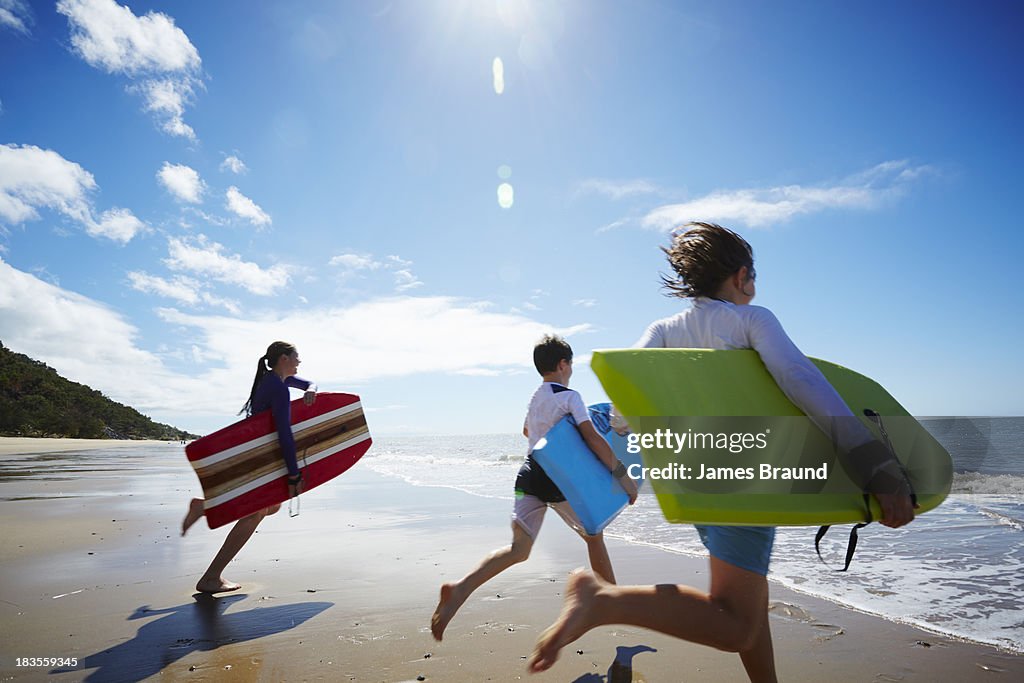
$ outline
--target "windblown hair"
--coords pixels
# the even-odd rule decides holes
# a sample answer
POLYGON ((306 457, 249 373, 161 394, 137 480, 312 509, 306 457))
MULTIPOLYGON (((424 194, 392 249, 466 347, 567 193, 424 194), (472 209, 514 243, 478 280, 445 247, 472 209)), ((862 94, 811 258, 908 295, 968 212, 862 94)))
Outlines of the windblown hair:
POLYGON ((750 280, 755 277, 752 248, 745 240, 733 231, 713 223, 692 222, 685 225, 690 229, 674 235, 670 248, 662 247, 676 277, 662 275, 661 279, 668 296, 687 298, 714 296, 725 281, 744 266, 748 268, 750 280))
POLYGON ((266 354, 259 359, 249 398, 243 407, 239 414, 244 414, 251 417, 252 411, 252 403, 258 388, 265 375, 271 371, 281 357, 295 353, 296 349, 293 345, 282 341, 274 341, 267 349, 266 354))
POLYGON ((533 357, 535 366, 538 372, 543 375, 555 371, 558 367, 560 361, 564 359, 571 362, 573 357, 573 352, 570 345, 560 336, 547 334, 534 347, 533 357))

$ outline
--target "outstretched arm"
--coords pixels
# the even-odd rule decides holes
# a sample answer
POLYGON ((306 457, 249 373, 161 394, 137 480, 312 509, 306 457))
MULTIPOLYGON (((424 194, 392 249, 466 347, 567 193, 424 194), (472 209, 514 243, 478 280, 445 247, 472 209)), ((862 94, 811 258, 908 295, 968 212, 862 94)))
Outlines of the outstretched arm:
POLYGON ((314 382, 292 375, 285 380, 286 386, 298 389, 304 392, 303 398, 305 405, 312 405, 315 401, 317 390, 317 386, 314 382))

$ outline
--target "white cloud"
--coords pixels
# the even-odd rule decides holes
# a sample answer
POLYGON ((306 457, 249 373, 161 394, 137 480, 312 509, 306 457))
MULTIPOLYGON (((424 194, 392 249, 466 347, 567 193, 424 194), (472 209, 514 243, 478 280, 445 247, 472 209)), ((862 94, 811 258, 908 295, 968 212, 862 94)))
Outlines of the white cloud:
POLYGON ((146 293, 151 293, 170 298, 185 304, 196 305, 201 301, 198 292, 200 285, 195 279, 182 276, 177 276, 171 281, 139 271, 132 271, 127 274, 131 288, 146 293))
POLYGON ((195 87, 202 86, 197 76, 202 65, 198 52, 185 33, 175 25, 174 19, 163 13, 151 12, 138 17, 127 7, 110 0, 59 0, 56 10, 68 18, 71 32, 71 44, 75 53, 92 66, 110 73, 120 74, 139 81, 129 89, 142 93, 145 101, 145 110, 155 114, 162 129, 169 134, 194 139, 194 130, 182 120, 186 108, 193 98, 195 87))
POLYGON ((169 134, 194 140, 196 136, 192 127, 185 123, 183 118, 186 107, 194 100, 194 89, 191 80, 159 79, 161 80, 148 80, 131 89, 143 95, 145 102, 144 110, 155 113, 162 129, 169 134))
POLYGON ((371 254, 343 253, 333 257, 328 261, 329 265, 344 268, 344 276, 350 276, 361 271, 373 271, 384 269, 392 274, 394 287, 396 292, 405 292, 420 287, 424 284, 411 270, 413 262, 396 255, 389 255, 383 260, 377 259, 371 254))
POLYGON ((687 202, 662 206, 651 211, 640 220, 643 227, 667 231, 693 220, 708 220, 741 224, 754 228, 784 222, 796 216, 837 208, 869 209, 903 193, 910 182, 933 170, 927 166, 911 167, 907 161, 887 161, 836 183, 813 186, 793 185, 759 189, 721 190, 687 202))
POLYGON ((193 278, 179 275, 170 280, 138 271, 131 271, 127 275, 131 287, 137 291, 153 294, 163 297, 172 299, 186 305, 197 306, 201 304, 222 307, 235 314, 241 313, 237 303, 230 300, 217 297, 204 290, 203 285, 193 278))
MULTIPOLYGON (((197 207, 192 205, 187 205, 183 207, 182 213, 178 218, 179 225, 186 230, 190 230, 194 226, 185 216, 193 216, 209 225, 218 227, 230 225, 231 219, 221 216, 208 213, 197 207)), ((206 187, 204 182, 204 192, 206 187)))
POLYGON ((14 268, 0 259, 0 337, 8 347, 54 366, 63 376, 99 389, 111 397, 145 411, 165 406, 161 393, 168 392, 175 396, 191 387, 202 394, 201 382, 184 376, 174 378, 155 355, 140 349, 136 343, 138 331, 119 314, 103 304, 61 288, 14 268), (127 375, 132 381, 123 381, 127 375))
POLYGON ((241 310, 237 301, 217 296, 205 291, 199 293, 203 303, 209 306, 222 308, 234 315, 241 315, 241 310))
POLYGON ((27 4, 21 0, 0 0, 0 27, 6 27, 24 35, 29 35, 30 31, 29 27, 33 22, 33 16, 27 4))
POLYGON ((146 229, 145 224, 140 220, 128 209, 115 208, 101 213, 99 222, 91 222, 86 225, 87 232, 91 235, 98 237, 105 237, 123 244, 128 242, 138 233, 146 229))
POLYGON ((155 353, 142 349, 138 330, 119 313, 101 303, 53 285, 0 261, 0 339, 11 349, 47 363, 64 376, 89 385, 164 422, 188 428, 187 421, 227 422, 243 402, 252 378, 254 362, 269 341, 281 337, 281 330, 288 330, 288 338, 300 348, 322 388, 347 387, 385 377, 398 377, 429 373, 493 374, 528 370, 533 366, 529 350, 540 335, 551 331, 568 337, 591 330, 587 323, 555 328, 524 316, 490 312, 483 303, 458 298, 401 296, 377 299, 344 308, 318 307, 242 316, 186 314, 174 309, 158 309, 158 314, 170 327, 164 339, 174 340, 155 353), (209 387, 227 387, 238 400, 226 406, 224 391, 211 391, 209 387), (187 363, 179 371, 167 364, 175 359, 187 363))
POLYGON ((175 25, 173 18, 161 13, 150 12, 139 18, 130 9, 111 0, 59 0, 56 11, 67 16, 71 25, 71 42, 77 53, 89 64, 112 73, 134 74, 156 72, 185 72, 197 69, 200 65, 199 54, 184 32, 175 25))
POLYGON ((226 191, 227 205, 228 210, 240 217, 249 221, 253 224, 259 226, 269 225, 272 222, 270 216, 254 202, 239 191, 237 187, 232 186, 226 191))
POLYGON ((591 308, 596 306, 598 302, 594 299, 578 299, 571 301, 572 305, 581 307, 586 308, 591 308))
POLYGON ((201 203, 205 186, 197 171, 188 166, 165 162, 156 175, 161 185, 180 201, 191 203, 201 203))
POLYGON ((616 200, 631 196, 651 194, 660 192, 659 187, 647 180, 640 179, 621 181, 602 179, 588 179, 579 183, 576 190, 577 195, 594 193, 604 195, 616 200))
POLYGON ((385 265, 381 262, 373 259, 373 257, 368 255, 351 253, 346 253, 337 255, 331 258, 329 262, 330 266, 339 266, 348 270, 377 270, 385 265))
POLYGON ((470 368, 470 369, 454 371, 458 374, 463 376, 486 377, 496 377, 521 373, 522 369, 505 370, 501 370, 485 368, 470 368))
POLYGON ((533 289, 530 294, 529 299, 521 304, 521 308, 531 311, 538 311, 543 310, 539 304, 535 303, 546 297, 550 296, 550 292, 542 289, 533 289))
POLYGON ((424 283, 417 278, 410 270, 407 269, 395 270, 395 288, 397 292, 402 292, 422 286, 424 283))
POLYGON ((90 214, 90 205, 86 194, 96 188, 96 183, 92 175, 76 163, 67 160, 52 150, 44 150, 34 146, 0 145, 0 218, 14 224, 39 218, 37 208, 48 207, 80 222, 85 222, 90 214))
POLYGON ((597 233, 601 233, 613 230, 624 226, 629 224, 631 222, 627 219, 620 219, 600 227, 596 231, 597 233))
POLYGON ((169 237, 169 256, 164 263, 171 269, 177 271, 187 271, 211 278, 217 281, 238 286, 258 295, 268 296, 287 285, 290 279, 290 269, 283 265, 275 265, 265 269, 254 263, 245 261, 237 254, 226 254, 223 245, 209 241, 203 234, 192 240, 169 237))
POLYGON ((368 413, 385 412, 396 410, 405 410, 409 408, 409 406, 402 404, 390 404, 381 406, 369 407, 364 408, 364 411, 368 413))
POLYGON ((0 219, 12 225, 40 218, 39 209, 49 209, 58 212, 82 225, 89 234, 125 243, 146 226, 127 209, 113 208, 102 213, 97 221, 93 215, 94 209, 88 194, 97 188, 94 177, 78 164, 65 159, 56 152, 29 145, 0 145, 0 219))
POLYGON ((235 174, 243 174, 248 170, 243 161, 237 155, 230 155, 225 158, 220 165, 220 171, 229 171, 235 174))
MULTIPOLYGON (((552 331, 567 336, 590 330, 590 325, 581 324, 558 329, 523 316, 491 312, 476 302, 450 297, 399 296, 369 300, 346 308, 313 308, 247 318, 189 315, 167 308, 159 312, 164 321, 196 330, 190 337, 203 348, 207 357, 237 362, 238 349, 253 347, 253 340, 276 339, 283 328, 294 332, 291 338, 306 359, 316 358, 319 385, 363 383, 383 377, 407 376, 427 372, 473 374, 492 374, 533 367, 529 351, 539 336, 552 331), (461 340, 454 347, 451 339, 461 340)), ((247 357, 241 366, 251 374, 247 357)))

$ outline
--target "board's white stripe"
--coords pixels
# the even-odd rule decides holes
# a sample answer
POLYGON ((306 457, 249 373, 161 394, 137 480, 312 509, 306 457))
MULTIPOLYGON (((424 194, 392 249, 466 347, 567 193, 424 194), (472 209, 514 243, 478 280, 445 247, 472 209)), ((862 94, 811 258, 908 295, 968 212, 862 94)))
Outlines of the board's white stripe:
MULTIPOLYGON (((277 432, 275 431, 249 441, 191 462, 192 466, 197 470, 225 460, 257 447, 265 445, 277 440, 277 432)), ((361 409, 361 402, 357 402, 314 417, 291 426, 293 434, 316 425, 357 410, 361 409)))
MULTIPOLYGON (((208 510, 246 494, 267 483, 287 474, 287 469, 282 460, 281 465, 273 471, 243 485, 210 499, 204 500, 204 509, 208 510)), ((346 440, 307 458, 300 458, 300 464, 309 465, 331 456, 341 451, 371 438, 368 431, 346 440)))

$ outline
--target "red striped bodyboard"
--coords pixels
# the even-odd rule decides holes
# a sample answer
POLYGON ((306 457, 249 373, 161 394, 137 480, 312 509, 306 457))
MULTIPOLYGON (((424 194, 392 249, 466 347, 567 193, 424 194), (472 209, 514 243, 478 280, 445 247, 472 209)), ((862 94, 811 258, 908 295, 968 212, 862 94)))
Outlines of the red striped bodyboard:
MULTIPOLYGON (((198 477, 204 492, 204 509, 209 528, 216 528, 288 499, 287 471, 270 411, 264 411, 192 442, 186 448, 186 454, 198 477)), ((359 460, 372 443, 359 397, 353 394, 320 392, 312 406, 306 406, 301 398, 291 402, 292 429, 295 440, 298 463, 303 475, 303 491, 307 491, 340 475, 359 460)))

